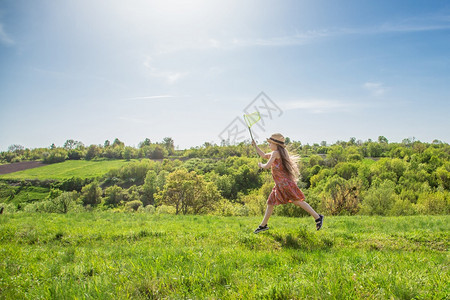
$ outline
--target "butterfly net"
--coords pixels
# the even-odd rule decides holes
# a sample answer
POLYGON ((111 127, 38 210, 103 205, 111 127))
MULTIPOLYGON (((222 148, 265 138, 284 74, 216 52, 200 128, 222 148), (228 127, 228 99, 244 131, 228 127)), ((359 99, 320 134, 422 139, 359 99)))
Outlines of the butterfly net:
POLYGON ((260 113, 258 111, 253 113, 244 115, 244 119, 246 123, 249 128, 256 123, 261 119, 260 113))

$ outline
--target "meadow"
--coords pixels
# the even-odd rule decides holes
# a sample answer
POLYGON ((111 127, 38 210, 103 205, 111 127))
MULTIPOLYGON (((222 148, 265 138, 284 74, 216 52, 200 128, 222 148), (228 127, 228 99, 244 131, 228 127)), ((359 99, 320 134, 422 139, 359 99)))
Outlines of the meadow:
POLYGON ((85 178, 95 178, 103 176, 110 170, 115 168, 119 168, 131 162, 130 161, 124 160, 95 160, 91 161, 81 160, 69 160, 64 162, 53 164, 45 165, 41 167, 15 172, 13 173, 0 175, 0 179, 25 180, 62 180, 74 177, 85 178))
POLYGON ((364 216, 326 217, 323 230, 316 232, 312 218, 291 218, 275 216, 269 221, 270 230, 257 235, 251 233, 260 221, 260 217, 181 216, 159 214, 97 212, 59 214, 16 213, 0 215, 0 299, 158 299, 162 298, 177 299, 448 299, 450 295, 449 258, 448 252, 450 225, 449 216, 368 217, 364 216))

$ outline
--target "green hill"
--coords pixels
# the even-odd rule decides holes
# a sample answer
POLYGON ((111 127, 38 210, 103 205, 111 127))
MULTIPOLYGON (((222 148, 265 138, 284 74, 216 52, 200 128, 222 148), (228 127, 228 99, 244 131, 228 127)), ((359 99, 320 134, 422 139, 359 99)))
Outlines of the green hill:
POLYGON ((118 168, 129 163, 131 161, 121 160, 103 160, 97 161, 75 160, 69 160, 64 162, 47 165, 40 167, 21 171, 2 175, 0 175, 0 179, 5 179, 24 180, 29 179, 48 180, 46 179, 60 180, 67 179, 72 177, 89 178, 101 177, 111 169, 118 168))

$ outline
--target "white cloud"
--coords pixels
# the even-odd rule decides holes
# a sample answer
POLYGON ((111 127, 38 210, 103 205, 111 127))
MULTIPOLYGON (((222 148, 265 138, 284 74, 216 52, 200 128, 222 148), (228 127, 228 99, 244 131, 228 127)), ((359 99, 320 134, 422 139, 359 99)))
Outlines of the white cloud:
POLYGON ((14 40, 11 39, 5 31, 3 27, 3 24, 0 23, 0 43, 7 45, 13 45, 15 44, 14 40))
POLYGON ((152 60, 150 57, 146 57, 144 62, 143 64, 146 69, 151 77, 159 78, 163 80, 167 83, 169 84, 173 84, 175 83, 182 78, 188 75, 189 74, 188 72, 174 71, 162 70, 153 66, 152 64, 152 60))
POLYGON ((168 98, 173 98, 176 96, 170 95, 157 95, 153 96, 145 96, 137 97, 125 98, 122 100, 154 100, 168 98))
POLYGON ((298 32, 292 35, 279 36, 263 38, 237 39, 239 38, 233 39, 229 45, 232 46, 237 47, 266 46, 270 47, 285 46, 298 45, 307 44, 322 38, 327 37, 334 34, 334 33, 328 30, 315 30, 301 33, 298 32))
POLYGON ((149 124, 149 121, 147 120, 142 119, 133 117, 123 116, 121 116, 117 119, 124 121, 128 123, 141 124, 149 124))
POLYGON ((367 82, 363 84, 363 88, 364 88, 369 91, 372 95, 376 96, 380 96, 384 95, 387 90, 388 90, 382 83, 378 82, 367 82))
POLYGON ((435 17, 410 19, 398 20, 397 22, 385 23, 367 27, 351 27, 331 28, 303 31, 295 31, 295 33, 278 36, 264 36, 242 37, 236 36, 232 38, 211 37, 207 38, 203 38, 195 37, 191 39, 181 39, 177 41, 171 41, 168 43, 161 42, 157 47, 157 54, 165 54, 174 52, 183 51, 187 49, 200 50, 216 49, 217 50, 230 50, 245 47, 282 47, 311 44, 327 38, 336 38, 354 35, 376 35, 390 33, 409 33, 431 31, 446 30, 450 29, 449 16, 437 16, 435 17))
POLYGON ((307 112, 317 114, 335 112, 349 111, 356 106, 356 104, 342 101, 338 100, 316 99, 304 99, 300 100, 290 101, 279 103, 281 108, 285 111, 294 110, 303 110, 307 112))

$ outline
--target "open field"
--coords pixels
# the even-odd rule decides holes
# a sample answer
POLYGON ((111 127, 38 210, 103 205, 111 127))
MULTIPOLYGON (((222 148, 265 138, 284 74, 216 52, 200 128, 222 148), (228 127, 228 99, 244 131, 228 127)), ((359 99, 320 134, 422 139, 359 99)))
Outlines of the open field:
POLYGON ((323 230, 316 233, 312 219, 274 217, 269 224, 270 230, 258 235, 251 233, 261 218, 248 217, 181 216, 129 213, 93 212, 67 215, 45 214, 14 214, 0 216, 0 298, 11 299, 22 298, 29 299, 46 298, 69 299, 159 298, 224 299, 331 299, 448 299, 450 287, 448 245, 449 247, 450 218, 446 216, 378 217, 326 217, 323 230))
POLYGON ((43 163, 39 161, 23 161, 25 162, 20 162, 5 164, 0 164, 0 175, 5 174, 12 173, 20 171, 29 169, 43 166, 43 163))
POLYGON ((0 175, 0 179, 9 179, 20 180, 31 179, 46 180, 50 179, 57 180, 61 180, 73 177, 88 178, 93 178, 102 176, 111 169, 115 168, 119 168, 124 165, 129 163, 131 161, 121 160, 106 160, 96 161, 74 160, 64 161, 66 162, 45 165, 41 167, 29 169, 12 173, 0 175))

